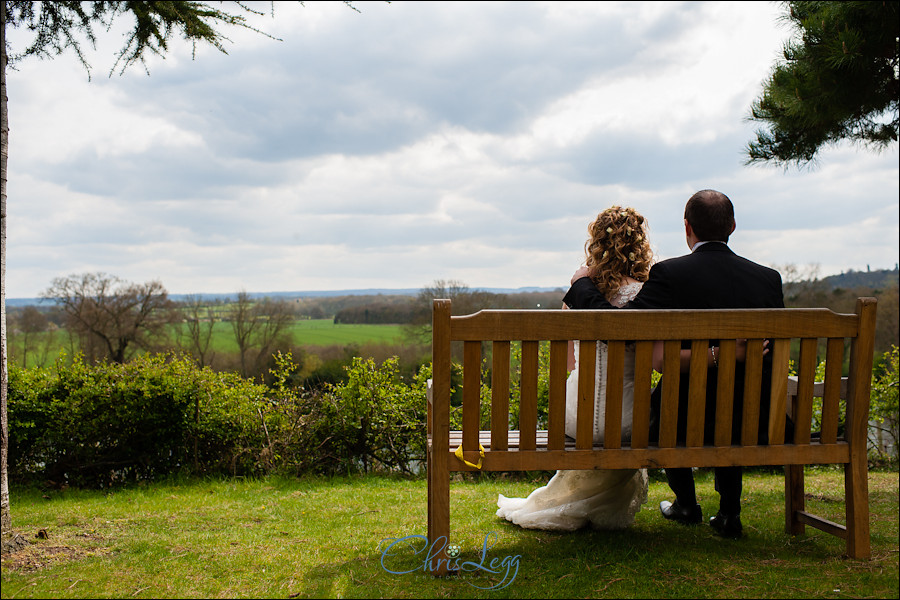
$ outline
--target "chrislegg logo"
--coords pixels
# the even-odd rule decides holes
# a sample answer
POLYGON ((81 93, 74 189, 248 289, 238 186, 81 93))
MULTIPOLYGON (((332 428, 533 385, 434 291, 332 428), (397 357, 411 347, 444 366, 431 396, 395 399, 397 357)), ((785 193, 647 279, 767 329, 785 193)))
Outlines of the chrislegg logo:
POLYGON ((397 575, 412 573, 421 570, 427 573, 443 568, 459 572, 481 572, 487 575, 502 576, 501 581, 491 586, 483 587, 467 581, 472 586, 479 589, 490 590, 502 589, 510 585, 516 577, 518 572, 520 555, 499 556, 489 557, 489 552, 497 542, 497 536, 492 532, 485 535, 481 550, 479 561, 463 561, 460 557, 461 548, 456 545, 447 545, 447 540, 443 535, 430 544, 425 535, 414 535, 398 538, 385 538, 378 544, 381 555, 381 564, 386 572, 397 575), (448 559, 436 559, 445 547, 448 559))

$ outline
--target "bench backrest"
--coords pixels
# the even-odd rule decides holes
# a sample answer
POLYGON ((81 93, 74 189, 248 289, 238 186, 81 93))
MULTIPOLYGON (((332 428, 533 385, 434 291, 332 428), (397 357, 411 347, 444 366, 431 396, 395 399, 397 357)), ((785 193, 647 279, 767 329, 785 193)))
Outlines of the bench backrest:
MULTIPOLYGON (((489 450, 481 468, 488 470, 553 469, 561 459, 573 468, 627 468, 643 466, 722 466, 732 464, 796 464, 848 462, 852 448, 865 450, 874 341, 875 299, 859 298, 854 314, 838 314, 826 309, 654 310, 485 310, 469 316, 451 316, 450 300, 433 301, 433 385, 427 423, 436 451, 450 449, 451 343, 463 343, 462 423, 461 444, 469 463, 478 458, 480 444, 489 450), (608 344, 607 392, 604 445, 593 444, 594 361, 598 339, 608 344), (574 446, 565 439, 565 404, 568 341, 580 340, 579 398, 574 446), (650 442, 650 402, 653 345, 660 340, 665 346, 658 442, 650 442), (732 436, 732 409, 735 380, 735 344, 737 339, 747 339, 741 438, 736 444, 732 436), (634 407, 630 442, 622 442, 622 395, 625 348, 634 342, 634 407), (539 350, 542 341, 549 347, 549 405, 546 432, 537 426, 539 350), (511 343, 521 343, 519 423, 509 423, 511 343), (813 439, 811 426, 820 340, 826 361, 821 418, 821 439, 813 439), (714 443, 704 443, 705 398, 708 372, 718 377, 714 443), (480 430, 483 346, 490 347, 490 434, 480 430), (690 379, 686 440, 677 440, 679 379, 684 376, 690 379), (793 402, 788 401, 789 362, 792 344, 799 346, 796 391, 793 402), (849 356, 843 435, 839 435, 841 379, 847 345, 849 356), (766 339, 771 361, 771 390, 767 398, 760 395, 766 339), (718 370, 707 370, 706 360, 710 340, 719 340, 718 370), (759 447, 756 432, 761 414, 768 414, 768 445, 759 447), (689 372, 680 373, 680 349, 687 340, 693 349, 689 372), (795 426, 786 440, 786 417, 789 413, 795 426)), ((472 470, 470 464, 450 458, 450 470, 472 470)))

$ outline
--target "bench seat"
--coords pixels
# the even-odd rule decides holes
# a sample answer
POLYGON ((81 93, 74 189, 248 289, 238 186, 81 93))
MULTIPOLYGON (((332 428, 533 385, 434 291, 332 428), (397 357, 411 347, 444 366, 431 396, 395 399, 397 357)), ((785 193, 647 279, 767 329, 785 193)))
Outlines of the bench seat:
MULTIPOLYGON (((870 555, 867 474, 867 434, 876 305, 874 298, 859 298, 854 314, 837 314, 825 309, 629 310, 486 310, 473 315, 451 316, 450 300, 435 300, 433 310, 433 379, 429 382, 427 427, 428 537, 434 548, 445 548, 450 539, 449 482, 451 472, 751 466, 785 466, 785 531, 796 536, 807 524, 845 539, 847 556, 864 559, 870 555), (845 471, 846 526, 806 513, 802 470, 805 464, 841 464, 845 471), (595 379, 594 360, 598 339, 607 344, 605 423, 605 444, 593 444, 595 379), (575 440, 565 436, 567 345, 571 341, 581 342, 575 440), (622 397, 625 348, 634 348, 634 394, 630 441, 622 442, 622 397), (658 441, 650 442, 652 347, 661 341, 663 349, 658 441), (453 347, 462 344, 461 408, 461 430, 450 430, 453 347), (537 416, 540 345, 549 353, 546 377, 548 400, 546 419, 537 416), (713 421, 705 434, 707 385, 715 380, 713 421), (747 340, 742 380, 736 377, 736 340, 747 340), (510 387, 519 386, 518 422, 510 423, 510 387), (741 415, 733 416, 734 388, 743 380, 741 415), (814 398, 821 398, 821 417, 814 432, 812 427, 814 398), (687 371, 682 374, 681 349, 688 345, 692 350, 687 371), (708 368, 707 348, 718 346, 716 368, 708 368), (679 384, 686 377, 689 393, 680 409, 679 384), (823 382, 816 382, 816 369, 822 357, 826 364, 823 382), (521 344, 521 360, 511 360, 511 344, 521 344), (767 430, 768 445, 759 445, 758 429, 767 430), (764 369, 764 356, 771 353, 771 369, 764 369), (734 418, 740 418, 740 432, 732 433, 734 418), (792 355, 797 376, 790 376, 792 355), (489 366, 490 378, 482 373, 489 366)), ((441 574, 447 558, 443 549, 433 555, 434 574, 441 574)))

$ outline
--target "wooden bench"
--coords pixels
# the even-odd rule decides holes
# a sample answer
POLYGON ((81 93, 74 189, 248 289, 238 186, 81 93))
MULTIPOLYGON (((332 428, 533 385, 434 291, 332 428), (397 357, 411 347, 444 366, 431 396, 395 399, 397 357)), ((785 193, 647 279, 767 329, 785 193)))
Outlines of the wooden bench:
POLYGON ((427 423, 428 539, 435 552, 431 568, 436 575, 446 572, 447 556, 443 549, 450 540, 450 473, 460 471, 501 471, 786 465, 786 531, 799 535, 807 524, 845 539, 847 556, 864 559, 870 555, 867 479, 867 428, 873 352, 876 300, 860 297, 854 314, 837 314, 825 309, 667 310, 485 310, 469 316, 451 316, 450 300, 433 301, 433 378, 429 385, 427 423), (803 466, 807 464, 844 464, 845 474, 846 525, 839 525, 804 511, 803 466), (592 443, 596 340, 608 341, 608 371, 604 445, 592 443), (568 341, 580 340, 579 398, 575 440, 567 438, 564 431, 568 341), (736 339, 748 339, 741 441, 734 445, 731 433, 736 339), (626 343, 635 342, 634 405, 631 442, 622 442, 621 394, 626 343), (653 345, 663 340, 663 382, 658 442, 650 442, 650 401, 653 345), (451 432, 451 346, 455 342, 462 342, 462 430, 451 432), (549 405, 546 429, 539 429, 537 415, 539 343, 549 341, 549 405), (517 423, 509 423, 511 343, 521 343, 520 417, 517 423), (707 373, 717 373, 718 388, 714 442, 704 445, 705 393, 707 373), (490 430, 480 429, 483 348, 490 348, 490 430), (689 377, 691 395, 688 403, 686 440, 676 442, 679 377, 689 377), (760 399, 764 339, 772 340, 767 347, 772 359, 771 396, 760 399), (761 403, 769 403, 768 445, 759 445, 756 437, 761 403), (823 399, 820 436, 811 429, 813 399, 816 391, 823 399), (681 341, 691 340, 692 355, 689 372, 679 374, 681 341), (827 360, 824 382, 816 384, 817 349, 822 339, 827 360), (709 340, 719 340, 718 369, 708 371, 706 364, 709 340), (795 381, 789 379, 789 358, 792 342, 799 351, 795 381), (849 376, 842 380, 845 349, 849 341, 849 376), (846 399, 846 414, 841 413, 842 388, 846 399), (795 426, 786 437, 787 416, 795 426), (838 428, 842 415, 845 421, 842 433, 838 428))

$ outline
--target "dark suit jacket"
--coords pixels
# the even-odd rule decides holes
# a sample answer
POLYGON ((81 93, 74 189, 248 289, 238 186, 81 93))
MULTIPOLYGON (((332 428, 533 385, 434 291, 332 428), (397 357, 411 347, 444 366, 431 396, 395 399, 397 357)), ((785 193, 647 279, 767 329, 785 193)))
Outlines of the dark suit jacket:
MULTIPOLYGON (((711 242, 703 245, 688 255, 660 262, 652 267, 647 280, 634 300, 624 307, 630 309, 708 309, 731 308, 784 308, 780 273, 736 255, 722 242, 711 242)), ((614 309, 589 278, 581 278, 574 283, 564 298, 566 304, 573 309, 614 309)), ((708 444, 712 441, 717 374, 715 369, 710 369, 708 376, 705 437, 708 444)), ((735 400, 733 426, 736 442, 740 435, 743 388, 743 365, 737 365, 735 376, 735 400)), ((684 375, 681 379, 679 411, 678 441, 683 443, 686 418, 687 379, 684 375)), ((768 403, 763 401, 760 413, 760 442, 765 444, 767 436, 768 403)), ((657 428, 660 387, 656 388, 651 399, 651 421, 655 416, 657 428)), ((766 368, 763 373, 762 398, 767 399, 770 389, 770 369, 766 368)))

